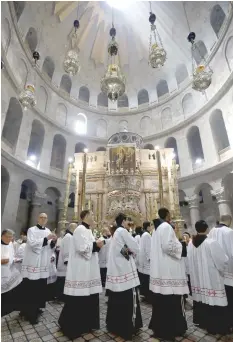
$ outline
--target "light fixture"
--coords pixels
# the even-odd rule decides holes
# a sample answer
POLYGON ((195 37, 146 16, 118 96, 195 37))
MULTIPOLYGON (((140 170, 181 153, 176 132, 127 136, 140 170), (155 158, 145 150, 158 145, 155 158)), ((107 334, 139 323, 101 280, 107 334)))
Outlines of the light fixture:
POLYGON ((197 158, 195 162, 196 165, 198 165, 202 164, 203 160, 201 158, 197 158))
POLYGON ((108 65, 107 70, 104 76, 101 80, 101 91, 107 95, 109 99, 113 102, 117 101, 117 99, 125 93, 125 84, 126 82, 125 77, 121 71, 121 69, 119 63, 118 49, 118 45, 115 39, 116 34, 116 30, 112 22, 112 27, 109 32, 111 37, 111 40, 108 46, 108 65))
POLYGON ((77 44, 77 30, 79 27, 79 20, 75 20, 73 24, 74 26, 74 32, 71 37, 71 48, 67 53, 64 60, 63 65, 65 72, 71 75, 72 76, 76 75, 80 70, 80 64, 78 51, 77 44))
POLYGON ((37 157, 34 155, 30 155, 29 158, 31 161, 36 161, 37 157))
POLYGON ((73 162, 73 158, 71 157, 69 157, 68 160, 69 163, 72 163, 73 162))
MULTIPOLYGON (((30 83, 26 83, 25 89, 20 93, 19 97, 19 101, 22 105, 24 109, 25 110, 26 110, 31 107, 34 107, 36 104, 35 91, 35 87, 34 85, 30 83)), ((38 52, 36 51, 34 52, 33 53, 33 58, 35 62, 34 67, 36 67, 36 62, 39 60, 40 56, 38 52)))
POLYGON ((159 150, 160 148, 160 146, 156 145, 155 148, 155 150, 159 150))
POLYGON ((156 15, 152 12, 151 0, 150 2, 150 12, 149 21, 151 25, 150 37, 149 46, 149 55, 148 64, 153 68, 158 68, 164 65, 164 64, 166 60, 167 53, 163 47, 162 41, 159 34, 155 24, 156 19, 156 15))
POLYGON ((212 72, 212 70, 207 63, 204 55, 204 53, 202 57, 200 50, 198 46, 195 42, 196 35, 193 31, 188 35, 187 39, 191 44, 192 64, 192 70, 193 76, 192 87, 193 89, 198 91, 203 92, 209 87, 212 81, 213 70, 212 72), (194 53, 195 49, 197 51, 201 58, 201 60, 199 64, 195 62, 194 55, 194 53))
POLYGON ((84 148, 83 152, 84 150, 84 153, 88 153, 88 148, 84 148))
POLYGON ((173 151, 171 157, 172 155, 172 159, 175 159, 176 157, 176 155, 173 151))

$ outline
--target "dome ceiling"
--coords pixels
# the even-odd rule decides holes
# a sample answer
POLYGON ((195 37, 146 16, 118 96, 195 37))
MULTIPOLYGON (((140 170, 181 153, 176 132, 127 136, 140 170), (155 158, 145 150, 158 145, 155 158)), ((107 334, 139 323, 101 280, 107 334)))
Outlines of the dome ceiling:
MULTIPOLYGON (((148 54, 150 27, 148 19, 149 15, 149 2, 138 1, 130 4, 125 9, 113 9, 114 25, 117 31, 116 39, 119 45, 120 63, 126 77, 126 93, 137 92, 141 89, 146 89, 150 92, 156 91, 156 87, 160 84, 159 90, 162 95, 167 92, 166 88, 174 88, 173 83, 181 83, 191 72, 191 60, 190 46, 187 40, 189 29, 184 10, 185 6, 190 27, 196 34, 196 40, 203 41, 209 54, 218 39, 211 24, 211 11, 217 3, 205 1, 199 2, 152 2, 152 9, 157 17, 157 27, 167 54, 167 60, 164 66, 159 70, 148 67, 148 54)), ((40 62, 41 68, 46 58, 46 71, 52 77, 52 82, 59 86, 64 73, 63 64, 65 55, 70 45, 69 39, 72 33, 74 20, 78 18, 81 22, 78 31, 78 47, 80 52, 81 72, 72 78, 72 87, 77 88, 77 94, 81 86, 86 86, 95 94, 100 93, 100 80, 104 73, 107 63, 107 45, 109 41, 109 30, 112 24, 112 9, 108 2, 102 1, 62 2, 38 1, 34 2, 26 2, 25 7, 18 21, 19 28, 33 50, 36 47, 42 57, 40 62)), ((220 2, 221 7, 227 16, 228 8, 228 2, 220 2)))

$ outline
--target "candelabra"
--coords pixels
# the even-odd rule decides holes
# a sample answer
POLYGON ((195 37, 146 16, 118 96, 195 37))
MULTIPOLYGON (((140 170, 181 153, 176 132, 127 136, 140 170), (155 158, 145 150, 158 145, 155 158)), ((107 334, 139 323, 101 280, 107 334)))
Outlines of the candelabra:
POLYGON ((158 170, 159 186, 159 197, 160 207, 163 207, 164 203, 163 194, 163 182, 162 173, 161 160, 160 151, 158 150, 156 151, 156 155, 158 170))
POLYGON ((82 184, 81 201, 81 209, 84 210, 85 208, 86 189, 86 177, 87 161, 87 155, 88 149, 85 148, 84 150, 83 161, 83 165, 82 180, 82 184))

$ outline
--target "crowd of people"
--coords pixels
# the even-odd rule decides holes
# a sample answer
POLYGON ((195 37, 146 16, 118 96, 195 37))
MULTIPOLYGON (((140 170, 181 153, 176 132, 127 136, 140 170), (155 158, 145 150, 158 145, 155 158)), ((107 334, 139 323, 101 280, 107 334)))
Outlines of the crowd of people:
POLYGON ((2 317, 14 311, 20 311, 20 315, 32 324, 36 324, 48 301, 55 300, 64 303, 58 322, 63 333, 72 340, 92 331, 100 328, 99 294, 105 289, 107 307, 106 324, 108 331, 127 340, 132 340, 134 334, 143 326, 140 305, 141 299, 152 305, 152 315, 149 325, 155 338, 170 339, 184 335, 187 329, 187 322, 185 312, 185 304, 189 295, 193 304, 193 323, 211 334, 229 335, 233 328, 233 234, 230 215, 223 215, 217 225, 209 231, 207 223, 203 220, 197 221, 195 227, 197 234, 191 237, 188 231, 184 233, 182 239, 177 238, 176 225, 172 223, 168 208, 159 208, 158 218, 150 222, 144 222, 142 227, 138 227, 131 233, 132 222, 122 213, 118 214, 112 226, 103 228, 101 237, 96 238, 91 230, 94 226, 93 214, 88 210, 81 211, 81 224, 71 223, 66 231, 59 238, 46 227, 47 217, 45 212, 39 215, 37 225, 22 233, 20 240, 14 242, 14 232, 8 229, 2 231, 1 238, 2 317))

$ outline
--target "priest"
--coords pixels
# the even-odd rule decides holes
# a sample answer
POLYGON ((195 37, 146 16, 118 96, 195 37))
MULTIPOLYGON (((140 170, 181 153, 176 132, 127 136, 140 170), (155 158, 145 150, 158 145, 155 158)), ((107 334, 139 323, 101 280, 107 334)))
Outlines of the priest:
POLYGON ((132 340, 132 336, 138 329, 142 327, 142 320, 138 295, 138 291, 137 286, 140 284, 135 262, 135 258, 139 251, 138 243, 127 230, 128 224, 127 217, 121 213, 116 218, 117 228, 112 238, 109 252, 109 256, 107 272, 106 288, 109 296, 106 322, 109 332, 113 333, 127 340, 132 340))
POLYGON ((83 210, 80 215, 82 222, 75 230, 71 242, 66 277, 64 290, 65 298, 65 303, 58 322, 63 333, 71 340, 78 338, 84 333, 89 333, 91 330, 100 329, 99 301, 99 295, 102 291, 99 263, 98 260, 98 253, 103 246, 105 242, 100 240, 95 241, 95 239, 90 228, 93 223, 93 214, 88 210, 83 210))
POLYGON ((224 250, 223 250, 218 242, 207 236, 208 225, 205 221, 201 220, 196 222, 195 227, 197 235, 193 237, 192 241, 188 248, 188 256, 189 266, 192 288, 192 294, 194 302, 193 307, 193 322, 203 329, 206 329, 208 333, 225 335, 230 332, 230 328, 228 318, 227 303, 227 299, 224 284, 224 270, 228 260, 224 250))
POLYGON ((72 238, 73 240, 73 234, 76 228, 77 228, 77 224, 75 223, 71 223, 66 231, 64 236, 61 242, 58 260, 57 271, 56 295, 57 300, 60 301, 64 301, 64 294, 63 296, 65 280, 66 275, 69 256, 71 244, 72 238))
POLYGON ((228 258, 228 261, 224 273, 224 280, 225 288, 227 296, 228 304, 228 308, 229 312, 228 315, 230 322, 231 327, 233 328, 233 229, 230 228, 232 221, 232 217, 229 215, 222 215, 220 218, 220 222, 216 226, 216 227, 211 230, 208 236, 216 241, 220 244, 228 258))
POLYGON ((21 312, 21 315, 32 324, 37 324, 39 316, 42 312, 41 308, 45 308, 46 297, 47 293, 47 279, 49 276, 49 266, 50 260, 49 255, 50 249, 54 249, 57 237, 46 227, 46 224, 48 219, 46 213, 41 213, 38 218, 38 224, 28 229, 27 235, 27 239, 22 266, 23 286, 23 290, 25 302, 21 312))
POLYGON ((155 229, 152 235, 151 251, 150 256, 150 289, 152 292, 152 316, 149 327, 153 332, 155 337, 163 339, 175 339, 175 337, 183 335, 187 329, 187 324, 185 316, 183 296, 189 292, 188 289, 184 266, 181 258, 187 254, 185 247, 185 244, 182 245, 177 238, 174 230, 169 223, 171 219, 169 210, 166 208, 160 208, 158 212, 159 217, 162 223, 156 228, 157 224, 155 225, 155 229))

